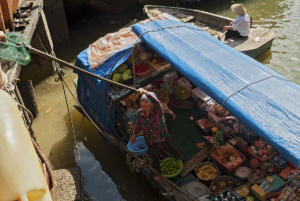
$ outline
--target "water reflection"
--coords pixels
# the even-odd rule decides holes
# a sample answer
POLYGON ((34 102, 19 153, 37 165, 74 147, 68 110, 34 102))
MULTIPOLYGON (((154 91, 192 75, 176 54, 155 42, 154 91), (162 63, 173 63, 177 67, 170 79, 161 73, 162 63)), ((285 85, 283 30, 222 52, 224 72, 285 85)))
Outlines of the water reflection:
POLYGON ((82 177, 83 189, 85 193, 85 199, 97 201, 106 200, 116 200, 125 201, 120 194, 116 184, 112 180, 109 175, 108 175, 103 171, 100 163, 88 149, 84 146, 82 142, 78 142, 78 150, 80 154, 80 158, 76 159, 77 164, 82 171, 82 177))

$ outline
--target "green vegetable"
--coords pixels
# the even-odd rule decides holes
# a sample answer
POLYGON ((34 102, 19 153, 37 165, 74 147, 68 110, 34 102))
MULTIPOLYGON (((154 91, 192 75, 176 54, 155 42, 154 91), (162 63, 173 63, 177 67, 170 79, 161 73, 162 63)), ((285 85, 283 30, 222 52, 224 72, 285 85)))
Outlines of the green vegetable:
POLYGON ((126 69, 127 71, 128 66, 126 64, 122 64, 118 67, 117 71, 121 73, 125 72, 126 69))
POLYGON ((162 174, 165 175, 171 175, 176 174, 181 167, 181 161, 179 159, 169 158, 167 159, 165 159, 160 165, 160 169, 162 174))
POLYGON ((122 79, 122 74, 118 73, 114 73, 112 79, 114 80, 112 81, 120 82, 122 79))
POLYGON ((125 72, 122 74, 122 79, 126 81, 127 80, 131 79, 133 77, 125 72))
POLYGON ((123 72, 126 73, 129 75, 132 75, 132 71, 129 69, 127 69, 123 72))

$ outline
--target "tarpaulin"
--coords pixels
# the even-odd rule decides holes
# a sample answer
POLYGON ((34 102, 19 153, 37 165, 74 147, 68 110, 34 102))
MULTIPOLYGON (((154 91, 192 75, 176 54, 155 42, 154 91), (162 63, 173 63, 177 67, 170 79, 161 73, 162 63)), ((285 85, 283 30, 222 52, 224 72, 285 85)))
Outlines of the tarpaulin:
MULTIPOLYGON (((105 82, 89 76, 83 74, 75 71, 78 75, 77 88, 77 96, 79 101, 82 106, 94 120, 97 123, 105 130, 113 133, 115 122, 115 109, 113 105, 110 101, 109 96, 110 85, 105 82)), ((89 61, 88 53, 88 49, 85 50, 78 55, 76 61, 75 65, 93 73, 106 78, 110 78, 113 71, 121 64, 125 62, 127 58, 131 55, 132 51, 132 47, 130 46, 118 51, 97 68, 92 69, 89 61)))
POLYGON ((204 91, 235 116, 243 123, 255 132, 295 165, 300 166, 300 87, 262 64, 224 44, 205 32, 191 25, 176 21, 168 20, 152 21, 145 24, 137 24, 133 25, 133 31, 155 51, 170 63, 183 75, 204 91))

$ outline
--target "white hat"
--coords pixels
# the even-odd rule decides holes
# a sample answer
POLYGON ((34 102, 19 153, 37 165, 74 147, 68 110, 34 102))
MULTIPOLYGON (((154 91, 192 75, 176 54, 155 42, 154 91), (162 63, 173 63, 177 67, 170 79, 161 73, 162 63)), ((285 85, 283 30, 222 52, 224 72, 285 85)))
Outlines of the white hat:
POLYGON ((236 14, 240 16, 245 15, 246 14, 246 10, 242 4, 234 4, 231 6, 231 10, 236 14))

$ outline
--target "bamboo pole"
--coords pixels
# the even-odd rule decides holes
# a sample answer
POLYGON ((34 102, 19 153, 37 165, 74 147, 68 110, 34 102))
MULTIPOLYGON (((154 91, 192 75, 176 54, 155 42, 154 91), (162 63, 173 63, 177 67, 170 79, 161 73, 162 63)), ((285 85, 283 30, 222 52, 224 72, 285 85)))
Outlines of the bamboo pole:
POLYGON ((28 46, 26 46, 27 49, 31 51, 31 52, 49 59, 53 60, 62 64, 66 66, 82 73, 95 78, 109 83, 124 88, 131 90, 135 92, 138 90, 130 86, 119 83, 114 81, 97 75, 85 70, 78 67, 74 65, 56 57, 54 57, 54 56, 44 52, 32 47, 28 46))

